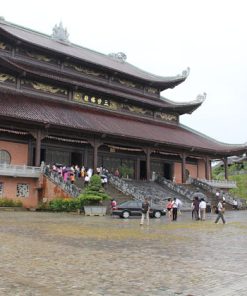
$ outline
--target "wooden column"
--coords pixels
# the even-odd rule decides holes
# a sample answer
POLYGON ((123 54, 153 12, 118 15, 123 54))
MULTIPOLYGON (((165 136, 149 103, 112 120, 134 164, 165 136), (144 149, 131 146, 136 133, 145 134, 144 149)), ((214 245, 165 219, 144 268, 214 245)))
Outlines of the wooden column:
POLYGON ((228 180, 228 159, 226 156, 224 159, 223 157, 224 167, 225 175, 225 179, 228 180))
POLYGON ((39 129, 37 132, 36 143, 35 158, 35 166, 38 166, 36 167, 40 166, 40 162, 41 146, 41 133, 39 129))
POLYGON ((135 169, 135 179, 138 180, 140 179, 140 159, 139 156, 136 160, 135 169))
POLYGON ((212 160, 209 160, 209 180, 213 179, 212 178, 212 160))
POLYGON ((88 149, 86 148, 85 147, 84 154, 83 164, 85 168, 88 168, 88 149))
POLYGON ((207 180, 211 179, 209 177, 210 168, 209 170, 209 159, 207 156, 205 159, 205 176, 206 180, 207 180))
POLYGON ((98 148, 104 143, 102 142, 98 139, 96 138, 94 138, 89 140, 88 141, 93 148, 93 169, 95 173, 96 171, 96 170, 98 163, 98 148))
POLYGON ((38 167, 39 167, 41 163, 40 159, 41 151, 41 143, 42 139, 44 139, 47 134, 48 133, 43 130, 37 129, 39 130, 31 131, 30 130, 30 134, 34 137, 36 141, 35 152, 35 166, 38 167))
POLYGON ((186 183, 186 157, 187 157, 185 153, 182 153, 180 156, 182 160, 182 172, 181 170, 182 176, 182 183, 186 183))
POLYGON ((147 180, 148 182, 151 178, 151 158, 150 156, 153 151, 150 147, 147 147, 143 149, 143 150, 146 155, 146 168, 147 180))

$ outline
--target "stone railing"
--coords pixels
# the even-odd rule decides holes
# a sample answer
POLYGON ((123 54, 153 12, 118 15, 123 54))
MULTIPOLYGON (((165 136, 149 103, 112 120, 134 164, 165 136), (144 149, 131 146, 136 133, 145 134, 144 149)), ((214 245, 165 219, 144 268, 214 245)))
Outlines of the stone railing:
POLYGON ((41 167, 28 166, 24 165, 14 165, 4 164, 0 164, 0 176, 4 176, 19 177, 39 178, 41 173, 41 167))
POLYGON ((211 187, 222 188, 227 188, 225 189, 233 188, 237 188, 237 186, 236 181, 220 180, 212 180, 200 179, 196 179, 198 180, 211 186, 211 187))
POLYGON ((48 167, 47 166, 43 166, 42 169, 43 174, 50 180, 54 183, 56 184, 71 196, 74 197, 78 197, 81 192, 81 189, 76 186, 69 181, 64 181, 63 177, 57 172, 53 171, 48 167))
MULTIPOLYGON (((190 178, 190 181, 193 185, 209 192, 215 196, 216 196, 216 193, 220 187, 217 187, 211 186, 210 182, 199 179, 190 178)), ((233 202, 234 199, 237 200, 239 208, 246 208, 246 200, 242 199, 239 198, 232 195, 228 192, 224 192, 224 195, 226 202, 231 205, 235 204, 233 202)), ((225 186, 224 188, 226 188, 225 186)))
POLYGON ((144 193, 137 189, 136 187, 132 186, 131 182, 127 182, 123 179, 119 178, 108 173, 107 176, 110 183, 121 192, 126 195, 134 198, 139 200, 143 200, 144 193))
POLYGON ((124 194, 133 197, 134 199, 143 200, 145 196, 150 199, 150 201, 163 206, 167 203, 167 197, 174 197, 181 198, 185 209, 190 207, 191 193, 187 191, 187 197, 185 194, 185 190, 182 188, 177 189, 176 193, 171 192, 173 186, 169 182, 165 184, 166 180, 165 179, 163 184, 160 178, 159 182, 150 182, 134 181, 126 180, 110 175, 108 175, 109 182, 116 188, 124 194))
POLYGON ((175 192, 184 197, 185 197, 191 201, 193 200, 193 194, 196 192, 189 190, 190 189, 184 187, 181 185, 175 183, 171 181, 166 179, 166 178, 158 176, 156 180, 159 184, 164 185, 170 189, 171 190, 175 192))

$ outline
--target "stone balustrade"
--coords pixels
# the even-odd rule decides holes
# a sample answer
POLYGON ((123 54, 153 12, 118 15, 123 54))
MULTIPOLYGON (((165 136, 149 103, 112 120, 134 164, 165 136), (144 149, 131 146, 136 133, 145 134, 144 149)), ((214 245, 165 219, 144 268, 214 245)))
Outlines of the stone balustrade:
POLYGON ((211 180, 201 179, 197 179, 200 181, 206 183, 212 187, 221 188, 228 188, 226 189, 233 188, 237 188, 237 186, 236 181, 222 180, 211 180))
POLYGON ((4 164, 0 164, 0 176, 22 177, 40 178, 41 168, 42 167, 38 167, 23 165, 16 165, 4 164))

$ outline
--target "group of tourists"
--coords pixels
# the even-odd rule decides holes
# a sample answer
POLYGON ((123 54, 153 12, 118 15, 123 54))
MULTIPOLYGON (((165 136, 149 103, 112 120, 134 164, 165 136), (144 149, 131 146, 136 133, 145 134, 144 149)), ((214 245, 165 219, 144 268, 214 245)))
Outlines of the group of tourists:
POLYGON ((192 213, 192 219, 195 219, 196 221, 200 220, 205 221, 206 215, 207 204, 204 199, 205 198, 201 198, 200 201, 197 195, 193 200, 191 205, 192 213))
MULTIPOLYGON (((94 170, 91 168, 87 168, 82 165, 81 167, 77 165, 73 165, 67 166, 69 165, 53 164, 52 166, 48 164, 46 167, 54 173, 59 175, 63 180, 65 183, 69 182, 70 184, 74 184, 76 180, 81 179, 82 179, 84 183, 84 187, 88 185, 93 174, 94 174, 94 170)), ((107 176, 104 174, 108 171, 102 167, 97 167, 95 173, 101 176, 102 187, 103 186, 105 186, 108 182, 107 176)))
POLYGON ((170 199, 172 198, 168 198, 166 206, 168 217, 170 220, 171 221, 177 221, 178 212, 179 213, 180 213, 182 205, 182 203, 179 199, 175 197, 176 198, 170 199))
MULTIPOLYGON (((192 219, 198 220, 205 221, 206 215, 207 210, 208 206, 204 198, 199 199, 196 195, 191 205, 192 209, 192 219)), ((177 221, 177 216, 180 211, 182 204, 182 203, 179 199, 175 198, 171 199, 172 198, 168 198, 166 206, 167 214, 168 217, 170 221, 177 221)), ((225 216, 224 218, 225 208, 225 201, 222 199, 220 199, 217 204, 215 208, 215 212, 217 215, 215 222, 217 225, 220 219, 221 219, 224 225, 225 223, 226 225, 225 216)), ((149 198, 145 198, 142 204, 142 213, 140 225, 144 224, 145 217, 148 225, 149 225, 149 215, 150 205, 148 199, 149 198)), ((211 206, 210 208, 210 213, 211 211, 211 206)))
MULTIPOLYGON (((182 201, 175 197, 174 199, 168 198, 168 199, 166 207, 168 217, 170 221, 177 221, 177 217, 180 212, 181 206, 182 208, 182 201)), ((140 225, 143 225, 145 219, 146 217, 147 225, 149 225, 149 218, 150 204, 148 198, 145 198, 142 204, 142 214, 141 218, 140 225)))

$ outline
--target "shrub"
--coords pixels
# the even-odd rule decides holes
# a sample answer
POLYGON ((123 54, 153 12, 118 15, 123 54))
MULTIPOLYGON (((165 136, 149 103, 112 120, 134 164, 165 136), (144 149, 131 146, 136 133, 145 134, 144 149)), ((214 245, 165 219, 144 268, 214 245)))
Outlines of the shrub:
POLYGON ((133 176, 134 171, 133 168, 129 167, 125 165, 124 165, 119 168, 120 174, 123 178, 132 178, 133 176))
POLYGON ((82 206, 87 205, 95 205, 99 204, 104 200, 105 200, 109 199, 109 195, 105 193, 105 191, 103 187, 102 188, 101 177, 98 175, 93 175, 88 186, 85 190, 85 192, 78 197, 82 206))
POLYGON ((80 208, 80 202, 78 198, 68 198, 64 199, 60 198, 58 198, 50 201, 47 208, 49 210, 57 212, 68 212, 75 211, 80 208))
POLYGON ((19 200, 10 199, 6 198, 1 198, 0 201, 0 207, 22 207, 23 205, 21 201, 19 200))

